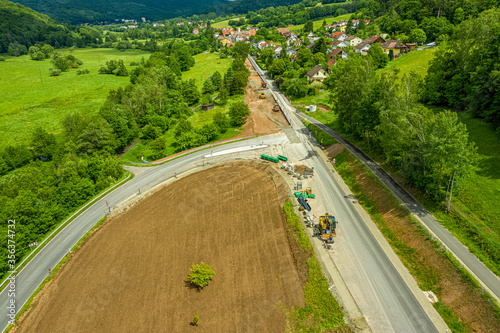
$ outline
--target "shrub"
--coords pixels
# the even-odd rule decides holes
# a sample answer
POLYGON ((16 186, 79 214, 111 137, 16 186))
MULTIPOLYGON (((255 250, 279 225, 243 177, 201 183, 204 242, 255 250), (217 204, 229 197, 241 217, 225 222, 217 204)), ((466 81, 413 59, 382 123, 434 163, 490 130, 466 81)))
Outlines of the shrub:
POLYGON ((214 269, 213 271, 212 267, 202 262, 196 266, 194 263, 190 269, 190 273, 188 276, 188 281, 197 288, 200 289, 208 285, 208 284, 215 275, 214 269))
POLYGON ((83 69, 81 70, 77 70, 76 73, 78 75, 84 74, 88 74, 91 72, 87 69, 83 69))
POLYGON ((56 68, 50 68, 49 71, 49 75, 52 76, 59 76, 61 74, 61 70, 60 70, 56 68))
POLYGON ((193 320, 192 322, 194 326, 199 326, 199 317, 198 312, 194 315, 193 320))

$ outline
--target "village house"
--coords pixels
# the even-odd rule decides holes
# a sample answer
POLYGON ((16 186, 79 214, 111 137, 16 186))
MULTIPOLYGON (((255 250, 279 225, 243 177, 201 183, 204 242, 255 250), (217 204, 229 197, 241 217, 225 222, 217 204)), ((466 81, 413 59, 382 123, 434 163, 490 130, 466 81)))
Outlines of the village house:
POLYGON ((381 44, 382 49, 388 56, 390 52, 390 50, 392 50, 395 58, 396 58, 401 55, 407 53, 411 51, 411 47, 407 46, 405 43, 400 40, 391 39, 381 44))
POLYGON ((342 49, 340 48, 336 48, 336 49, 329 53, 328 56, 331 59, 336 59, 339 54, 341 58, 342 59, 346 59, 348 58, 348 54, 342 49))
POLYGON ((348 46, 344 41, 336 40, 331 43, 327 43, 328 48, 332 50, 336 49, 337 48, 344 48, 348 46))
POLYGON ((332 37, 331 37, 333 40, 344 41, 345 39, 349 37, 345 32, 339 31, 335 31, 337 32, 332 33, 332 37))
POLYGON ((199 35, 199 30, 195 28, 194 30, 193 28, 192 34, 195 35, 199 35))
POLYGON ((373 36, 364 40, 358 45, 354 48, 356 53, 361 53, 364 57, 368 52, 372 44, 375 43, 381 44, 385 42, 385 38, 384 40, 381 36, 373 36))
POLYGON ((352 36, 344 39, 344 42, 349 46, 354 47, 358 45, 362 42, 362 39, 358 37, 354 36, 352 36))
POLYGON ((321 67, 321 65, 316 65, 316 66, 306 73, 306 75, 308 78, 309 82, 314 82, 316 81, 323 82, 323 80, 329 76, 329 75, 326 70, 321 67))

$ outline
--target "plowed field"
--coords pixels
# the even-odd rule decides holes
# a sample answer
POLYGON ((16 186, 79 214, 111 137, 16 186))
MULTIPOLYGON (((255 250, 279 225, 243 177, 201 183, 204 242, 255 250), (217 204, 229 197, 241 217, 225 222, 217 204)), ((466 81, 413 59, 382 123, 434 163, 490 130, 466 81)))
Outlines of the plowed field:
POLYGON ((293 247, 289 245, 284 227, 286 223, 281 209, 287 193, 283 184, 272 180, 278 178, 261 164, 231 163, 193 174, 164 187, 135 205, 126 212, 107 221, 78 249, 72 258, 37 297, 31 310, 19 322, 16 332, 284 332, 286 327, 285 310, 297 306, 304 306, 303 277, 294 264, 293 247), (186 281, 190 266, 201 261, 212 265, 216 273, 211 283, 201 291, 190 288, 186 281), (189 325, 197 311, 199 315, 199 328, 189 325))

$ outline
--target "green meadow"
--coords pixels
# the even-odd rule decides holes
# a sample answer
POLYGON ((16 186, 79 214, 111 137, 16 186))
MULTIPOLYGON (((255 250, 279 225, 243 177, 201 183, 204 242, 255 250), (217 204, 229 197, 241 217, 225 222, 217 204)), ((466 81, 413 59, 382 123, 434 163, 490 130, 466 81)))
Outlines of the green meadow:
POLYGON ((232 60, 228 58, 220 59, 218 53, 202 53, 194 56, 195 61, 195 65, 187 71, 182 73, 182 80, 195 79, 197 86, 201 89, 207 77, 218 70, 222 77, 223 77, 226 72, 231 65, 232 64, 232 60))
MULTIPOLYGON (((313 29, 316 30, 316 29, 320 28, 324 20, 326 21, 327 25, 333 23, 334 21, 337 22, 341 20, 348 20, 352 14, 353 13, 349 14, 346 14, 338 16, 333 17, 333 16, 321 18, 322 19, 314 20, 313 23, 313 29)), ((299 31, 303 29, 304 24, 293 26, 288 28, 292 31, 299 31)))
POLYGON ((383 68, 376 71, 380 74, 388 71, 394 67, 398 68, 400 71, 398 75, 401 78, 404 74, 408 74, 412 71, 418 74, 424 78, 427 74, 429 64, 433 57, 435 52, 436 52, 436 48, 430 48, 432 49, 415 50, 398 58, 391 61, 383 68))
MULTIPOLYGON (((54 77, 49 76, 49 69, 52 65, 49 59, 42 61, 32 61, 28 55, 8 58, 5 62, 0 62, 0 89, 2 98, 0 100, 0 147, 12 144, 29 142, 32 130, 37 126, 41 126, 51 132, 58 133, 61 129, 61 121, 68 113, 83 112, 90 114, 96 114, 106 98, 110 89, 114 89, 129 84, 129 77, 119 77, 112 75, 97 74, 98 68, 108 60, 115 60, 122 59, 129 70, 133 69, 129 65, 131 61, 139 61, 143 57, 147 58, 150 53, 137 50, 129 50, 122 52, 115 49, 100 49, 88 48, 84 49, 76 49, 71 53, 83 62, 79 69, 89 69, 91 74, 77 75, 75 69, 71 69, 60 76, 54 77)), ((63 53, 69 53, 70 49, 58 50, 63 53)))

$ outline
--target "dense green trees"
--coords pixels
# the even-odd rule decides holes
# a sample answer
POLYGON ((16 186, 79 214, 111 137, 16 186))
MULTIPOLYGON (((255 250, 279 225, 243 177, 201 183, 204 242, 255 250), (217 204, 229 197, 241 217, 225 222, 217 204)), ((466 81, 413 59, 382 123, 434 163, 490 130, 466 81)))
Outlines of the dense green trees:
POLYGON ((230 105, 229 110, 229 118, 233 126, 240 126, 244 124, 246 118, 250 113, 249 107, 243 102, 235 102, 230 105))
POLYGON ((458 122, 457 115, 452 112, 442 112, 434 113, 419 103, 424 86, 422 78, 415 74, 405 74, 400 84, 395 68, 379 76, 375 75, 374 66, 369 57, 363 58, 355 57, 338 63, 331 74, 336 86, 332 89, 333 109, 338 116, 339 124, 344 131, 364 140, 374 150, 382 151, 390 164, 402 174, 408 182, 420 189, 430 197, 443 201, 453 179, 455 183, 455 189, 459 188, 462 180, 471 171, 471 167, 475 162, 475 146, 469 141, 466 126, 458 122))
POLYGON ((496 128, 500 128, 500 96, 499 92, 500 82, 499 68, 500 60, 499 50, 500 46, 500 9, 492 9, 482 13, 476 18, 463 21, 457 28, 454 38, 440 47, 431 63, 426 81, 426 87, 423 97, 426 102, 434 104, 441 104, 467 110, 491 123, 496 128))

